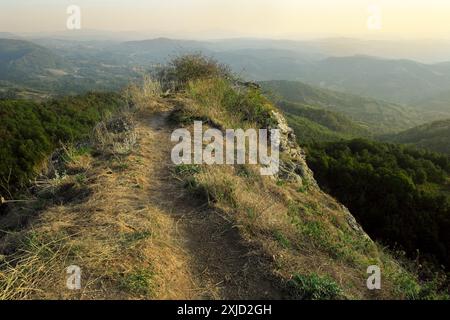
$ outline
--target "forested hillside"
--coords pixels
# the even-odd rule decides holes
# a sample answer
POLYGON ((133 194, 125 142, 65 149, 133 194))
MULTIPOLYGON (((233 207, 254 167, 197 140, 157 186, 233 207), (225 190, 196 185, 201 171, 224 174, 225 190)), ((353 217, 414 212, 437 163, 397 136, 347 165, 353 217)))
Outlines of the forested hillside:
POLYGON ((312 142, 327 141, 333 141, 343 139, 349 139, 359 137, 367 137, 372 135, 366 127, 351 120, 343 114, 316 107, 312 107, 298 103, 281 101, 276 104, 280 109, 284 111, 291 127, 293 127, 296 133, 298 141, 301 144, 312 142))
POLYGON ((415 127, 397 134, 385 136, 381 138, 387 141, 408 144, 427 149, 432 151, 444 153, 450 155, 450 118, 445 120, 441 120, 415 127))
POLYGON ((360 126, 365 127, 372 133, 380 134, 394 132, 404 129, 408 129, 421 122, 421 115, 416 109, 369 98, 333 91, 312 86, 296 81, 269 81, 260 83, 262 87, 272 98, 275 102, 285 101, 297 103, 303 105, 326 109, 330 111, 342 113, 360 126))
POLYGON ((13 192, 19 188, 33 176, 41 163, 60 143, 77 141, 89 135, 93 126, 104 116, 109 114, 118 109, 124 103, 119 93, 90 93, 82 96, 70 97, 40 103, 23 100, 0 100, 0 120, 2 124, 0 129, 0 181, 1 193, 13 192))
POLYGON ((43 77, 50 74, 59 72, 64 73, 70 70, 70 65, 62 58, 45 48, 27 41, 8 39, 0 39, 0 80, 15 80, 22 81, 36 75, 43 77))
POLYGON ((381 143, 364 140, 354 140, 331 143, 310 144, 307 148, 307 161, 320 185, 347 206, 368 233, 376 239, 395 248, 403 248, 411 258, 425 257, 450 267, 450 239, 448 231, 450 227, 450 160, 448 156, 412 149, 397 145, 381 143))
POLYGON ((330 57, 319 62, 308 72, 299 77, 303 81, 327 88, 402 104, 409 104, 425 95, 436 94, 449 88, 450 84, 450 68, 444 64, 425 64, 405 59, 386 59, 364 55, 354 55, 343 57, 330 57))

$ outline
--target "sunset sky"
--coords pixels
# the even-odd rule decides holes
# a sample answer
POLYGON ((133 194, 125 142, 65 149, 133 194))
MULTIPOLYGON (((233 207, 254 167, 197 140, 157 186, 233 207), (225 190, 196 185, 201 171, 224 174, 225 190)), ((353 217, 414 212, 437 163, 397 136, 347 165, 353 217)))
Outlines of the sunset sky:
POLYGON ((80 6, 82 15, 82 28, 87 29, 122 31, 136 31, 147 32, 155 35, 197 38, 207 37, 212 38, 243 36, 248 37, 296 38, 304 36, 326 36, 330 35, 349 36, 365 36, 421 38, 450 38, 450 0, 317 0, 312 1, 294 0, 135 0, 0 0, 0 31, 6 32, 55 31, 65 29, 67 16, 66 8, 73 4, 80 6), (370 14, 368 9, 371 4, 381 9, 381 29, 368 30, 367 23, 370 14))

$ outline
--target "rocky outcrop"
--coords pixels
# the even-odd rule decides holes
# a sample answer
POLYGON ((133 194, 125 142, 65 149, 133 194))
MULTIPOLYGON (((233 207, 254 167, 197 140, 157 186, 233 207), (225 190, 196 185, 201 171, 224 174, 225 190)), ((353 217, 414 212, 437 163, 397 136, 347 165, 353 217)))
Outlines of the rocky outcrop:
POLYGON ((307 165, 305 153, 299 146, 296 141, 296 137, 292 128, 289 127, 286 119, 279 111, 272 111, 272 116, 275 121, 275 128, 280 130, 280 151, 283 155, 280 159, 280 163, 279 178, 290 181, 295 181, 304 186, 311 186, 318 187, 312 172, 307 165))
MULTIPOLYGON (((308 187, 313 187, 320 189, 313 175, 306 162, 306 156, 302 148, 297 144, 295 134, 292 128, 289 127, 286 119, 279 111, 272 111, 272 116, 276 123, 275 128, 280 130, 280 152, 284 153, 286 157, 280 157, 280 169, 277 177, 285 180, 297 182, 303 186, 308 187)), ((349 226, 356 232, 368 240, 372 241, 350 212, 345 206, 340 204, 342 211, 349 226)))

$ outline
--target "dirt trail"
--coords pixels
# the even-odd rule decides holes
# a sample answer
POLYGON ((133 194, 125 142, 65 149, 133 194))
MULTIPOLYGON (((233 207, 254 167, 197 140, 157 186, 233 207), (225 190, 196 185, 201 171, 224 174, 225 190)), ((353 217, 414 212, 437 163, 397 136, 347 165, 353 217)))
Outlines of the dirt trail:
POLYGON ((147 190, 149 198, 149 204, 170 218, 174 224, 173 236, 176 249, 172 253, 178 255, 177 260, 182 262, 181 270, 177 270, 171 282, 166 284, 165 293, 159 298, 175 298, 200 299, 204 298, 221 299, 248 299, 281 298, 280 290, 268 279, 270 272, 261 272, 262 264, 257 255, 243 243, 238 232, 229 221, 203 203, 197 201, 190 196, 179 182, 171 176, 170 169, 171 164, 170 155, 171 146, 170 135, 172 131, 167 123, 168 111, 156 114, 145 114, 138 118, 137 131, 140 138, 139 145, 141 156, 146 159, 152 159, 148 163, 147 173, 151 177, 147 190))

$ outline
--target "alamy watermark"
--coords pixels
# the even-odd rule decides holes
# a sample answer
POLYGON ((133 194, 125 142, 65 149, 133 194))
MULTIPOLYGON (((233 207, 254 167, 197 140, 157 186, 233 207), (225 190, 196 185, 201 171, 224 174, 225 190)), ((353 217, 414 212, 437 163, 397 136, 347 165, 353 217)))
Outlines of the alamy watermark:
POLYGON ((70 265, 72 266, 67 267, 66 272, 67 273, 66 286, 69 290, 80 290, 81 288, 81 269, 79 266, 75 265, 70 265))
POLYGON ((380 6, 376 4, 370 4, 367 9, 369 16, 367 20, 367 27, 368 29, 373 31, 377 31, 382 29, 382 11, 380 6))
POLYGON ((66 26, 68 30, 80 30, 81 28, 81 9, 79 6, 75 5, 71 5, 67 7, 66 12, 69 15, 66 21, 66 26))
POLYGON ((366 284, 368 289, 371 290, 377 290, 381 289, 381 271, 379 266, 375 265, 372 265, 367 268, 367 273, 370 274, 370 275, 367 280, 366 284))
POLYGON ((215 164, 261 164, 260 175, 275 175, 279 169, 279 159, 280 133, 279 129, 248 129, 244 131, 243 129, 226 129, 225 136, 222 131, 215 129, 208 129, 203 133, 203 125, 201 121, 194 121, 194 128, 193 137, 188 129, 183 128, 177 129, 171 134, 171 142, 178 142, 173 148, 171 154, 171 159, 174 164, 206 164, 210 165, 215 164), (203 148, 203 142, 209 143, 203 148))

